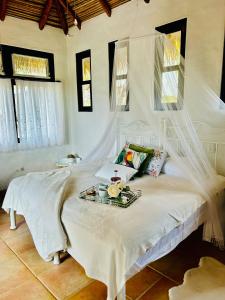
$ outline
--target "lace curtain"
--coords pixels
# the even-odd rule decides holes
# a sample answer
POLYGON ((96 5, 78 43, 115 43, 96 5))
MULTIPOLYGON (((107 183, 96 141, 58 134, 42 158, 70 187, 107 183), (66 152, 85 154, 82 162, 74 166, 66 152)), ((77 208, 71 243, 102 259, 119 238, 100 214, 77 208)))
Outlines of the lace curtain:
POLYGON ((29 81, 17 80, 14 87, 15 103, 14 107, 12 92, 12 88, 10 80, 6 79, 0 79, 0 151, 8 151, 60 145, 64 143, 65 130, 64 121, 64 107, 62 83, 29 81), (19 144, 17 138, 19 138, 19 144))
POLYGON ((16 147, 17 143, 17 139, 15 121, 12 92, 11 83, 12 82, 8 79, 0 79, 0 149, 3 151, 8 151, 16 147))
POLYGON ((62 83, 40 82, 17 80, 15 88, 18 125, 18 130, 20 141, 20 148, 31 148, 51 146, 56 145, 60 145, 64 143, 64 108, 62 88, 62 83))

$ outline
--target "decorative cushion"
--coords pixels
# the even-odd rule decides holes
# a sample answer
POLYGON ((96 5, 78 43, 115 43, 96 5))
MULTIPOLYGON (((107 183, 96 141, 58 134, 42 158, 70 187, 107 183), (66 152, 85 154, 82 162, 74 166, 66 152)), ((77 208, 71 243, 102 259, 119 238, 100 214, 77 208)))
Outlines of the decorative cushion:
POLYGON ((162 151, 155 149, 154 151, 154 155, 151 160, 149 164, 147 169, 147 173, 152 176, 156 176, 157 177, 160 173, 163 165, 165 161, 167 156, 167 152, 166 151, 162 151))
POLYGON ((129 148, 129 145, 125 145, 125 146, 120 153, 117 158, 115 162, 115 164, 118 164, 133 168, 137 170, 138 170, 141 165, 146 158, 148 154, 143 152, 138 152, 129 148))
POLYGON ((129 148, 136 151, 136 152, 140 152, 147 153, 147 156, 140 166, 138 172, 135 176, 139 177, 143 176, 146 172, 148 167, 151 160, 154 155, 154 149, 145 147, 139 145, 133 144, 129 144, 129 148))
POLYGON ((118 177, 120 177, 124 182, 128 182, 137 172, 137 170, 133 168, 128 167, 121 165, 110 163, 108 163, 104 165, 96 172, 95 176, 106 180, 110 182, 112 177, 114 176, 114 171, 117 170, 118 172, 118 177))

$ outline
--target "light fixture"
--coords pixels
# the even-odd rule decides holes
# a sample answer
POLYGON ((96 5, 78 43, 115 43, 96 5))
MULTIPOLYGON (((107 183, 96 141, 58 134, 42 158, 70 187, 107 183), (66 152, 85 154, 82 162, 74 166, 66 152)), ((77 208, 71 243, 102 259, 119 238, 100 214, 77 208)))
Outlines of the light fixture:
POLYGON ((76 16, 75 4, 75 0, 74 1, 73 5, 74 15, 74 25, 77 26, 78 26, 78 22, 76 16))

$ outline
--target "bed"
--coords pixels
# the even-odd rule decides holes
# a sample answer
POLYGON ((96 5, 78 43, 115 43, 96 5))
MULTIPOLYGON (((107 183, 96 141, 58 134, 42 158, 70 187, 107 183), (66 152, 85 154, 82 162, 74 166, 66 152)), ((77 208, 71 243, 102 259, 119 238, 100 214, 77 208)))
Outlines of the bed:
POLYGON ((83 218, 80 212, 81 206, 76 197, 71 195, 64 204, 62 214, 62 221, 66 230, 70 243, 70 245, 67 250, 85 269, 87 275, 103 282, 108 286, 108 299, 114 299, 117 291, 122 289, 126 280, 138 272, 149 263, 165 255, 171 251, 183 240, 203 223, 205 219, 206 204, 202 197, 194 190, 192 185, 187 180, 167 175, 160 175, 157 179, 146 176, 131 183, 131 189, 140 188, 144 195, 128 208, 124 209, 105 206, 102 213, 102 204, 90 203, 90 207, 86 209, 83 218), (121 266, 125 265, 122 271, 112 270, 114 266, 121 266), (86 220, 90 220, 90 222, 86 223, 86 220))
MULTIPOLYGON (((65 247, 69 254, 83 266, 88 276, 101 281, 106 284, 108 291, 107 300, 114 300, 118 294, 118 299, 125 299, 125 281, 142 269, 147 264, 165 255, 171 251, 183 240, 201 225, 206 220, 207 203, 187 179, 171 175, 163 174, 156 178, 147 175, 128 183, 132 189, 142 189, 142 196, 126 209, 90 202, 79 198, 79 192, 86 188, 99 182, 92 172, 88 173, 87 169, 82 173, 78 167, 74 169, 63 195, 63 200, 56 209, 69 241, 65 247)), ((155 138, 150 132, 146 131, 143 137, 143 123, 139 122, 129 127, 132 137, 127 134, 125 129, 124 136, 120 135, 120 145, 131 138, 133 142, 144 144, 159 145, 160 141, 155 138), (141 126, 142 136, 138 135, 141 126)), ((15 210, 20 214, 24 214, 20 201, 4 201, 3 207, 7 212, 11 208, 11 229, 15 228, 14 215, 15 210)), ((50 238, 54 239, 54 228, 50 228, 50 238)), ((58 263, 58 253, 54 253, 54 263, 58 263)), ((221 192, 224 188, 224 178, 221 176, 221 192)), ((44 211, 46 205, 43 205, 43 215, 48 218, 44 211)))

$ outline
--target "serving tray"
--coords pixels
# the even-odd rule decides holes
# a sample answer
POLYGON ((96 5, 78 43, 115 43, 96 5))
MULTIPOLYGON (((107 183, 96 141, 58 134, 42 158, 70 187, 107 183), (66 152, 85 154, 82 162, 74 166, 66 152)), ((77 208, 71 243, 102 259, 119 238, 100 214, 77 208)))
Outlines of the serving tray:
POLYGON ((115 198, 110 198, 109 196, 101 197, 100 198, 98 191, 99 189, 99 185, 95 185, 81 192, 79 197, 82 199, 94 202, 111 205, 123 208, 127 208, 141 196, 141 192, 140 190, 134 191, 122 191, 119 197, 115 198), (124 201, 122 197, 126 197, 127 198, 126 202, 124 201))

